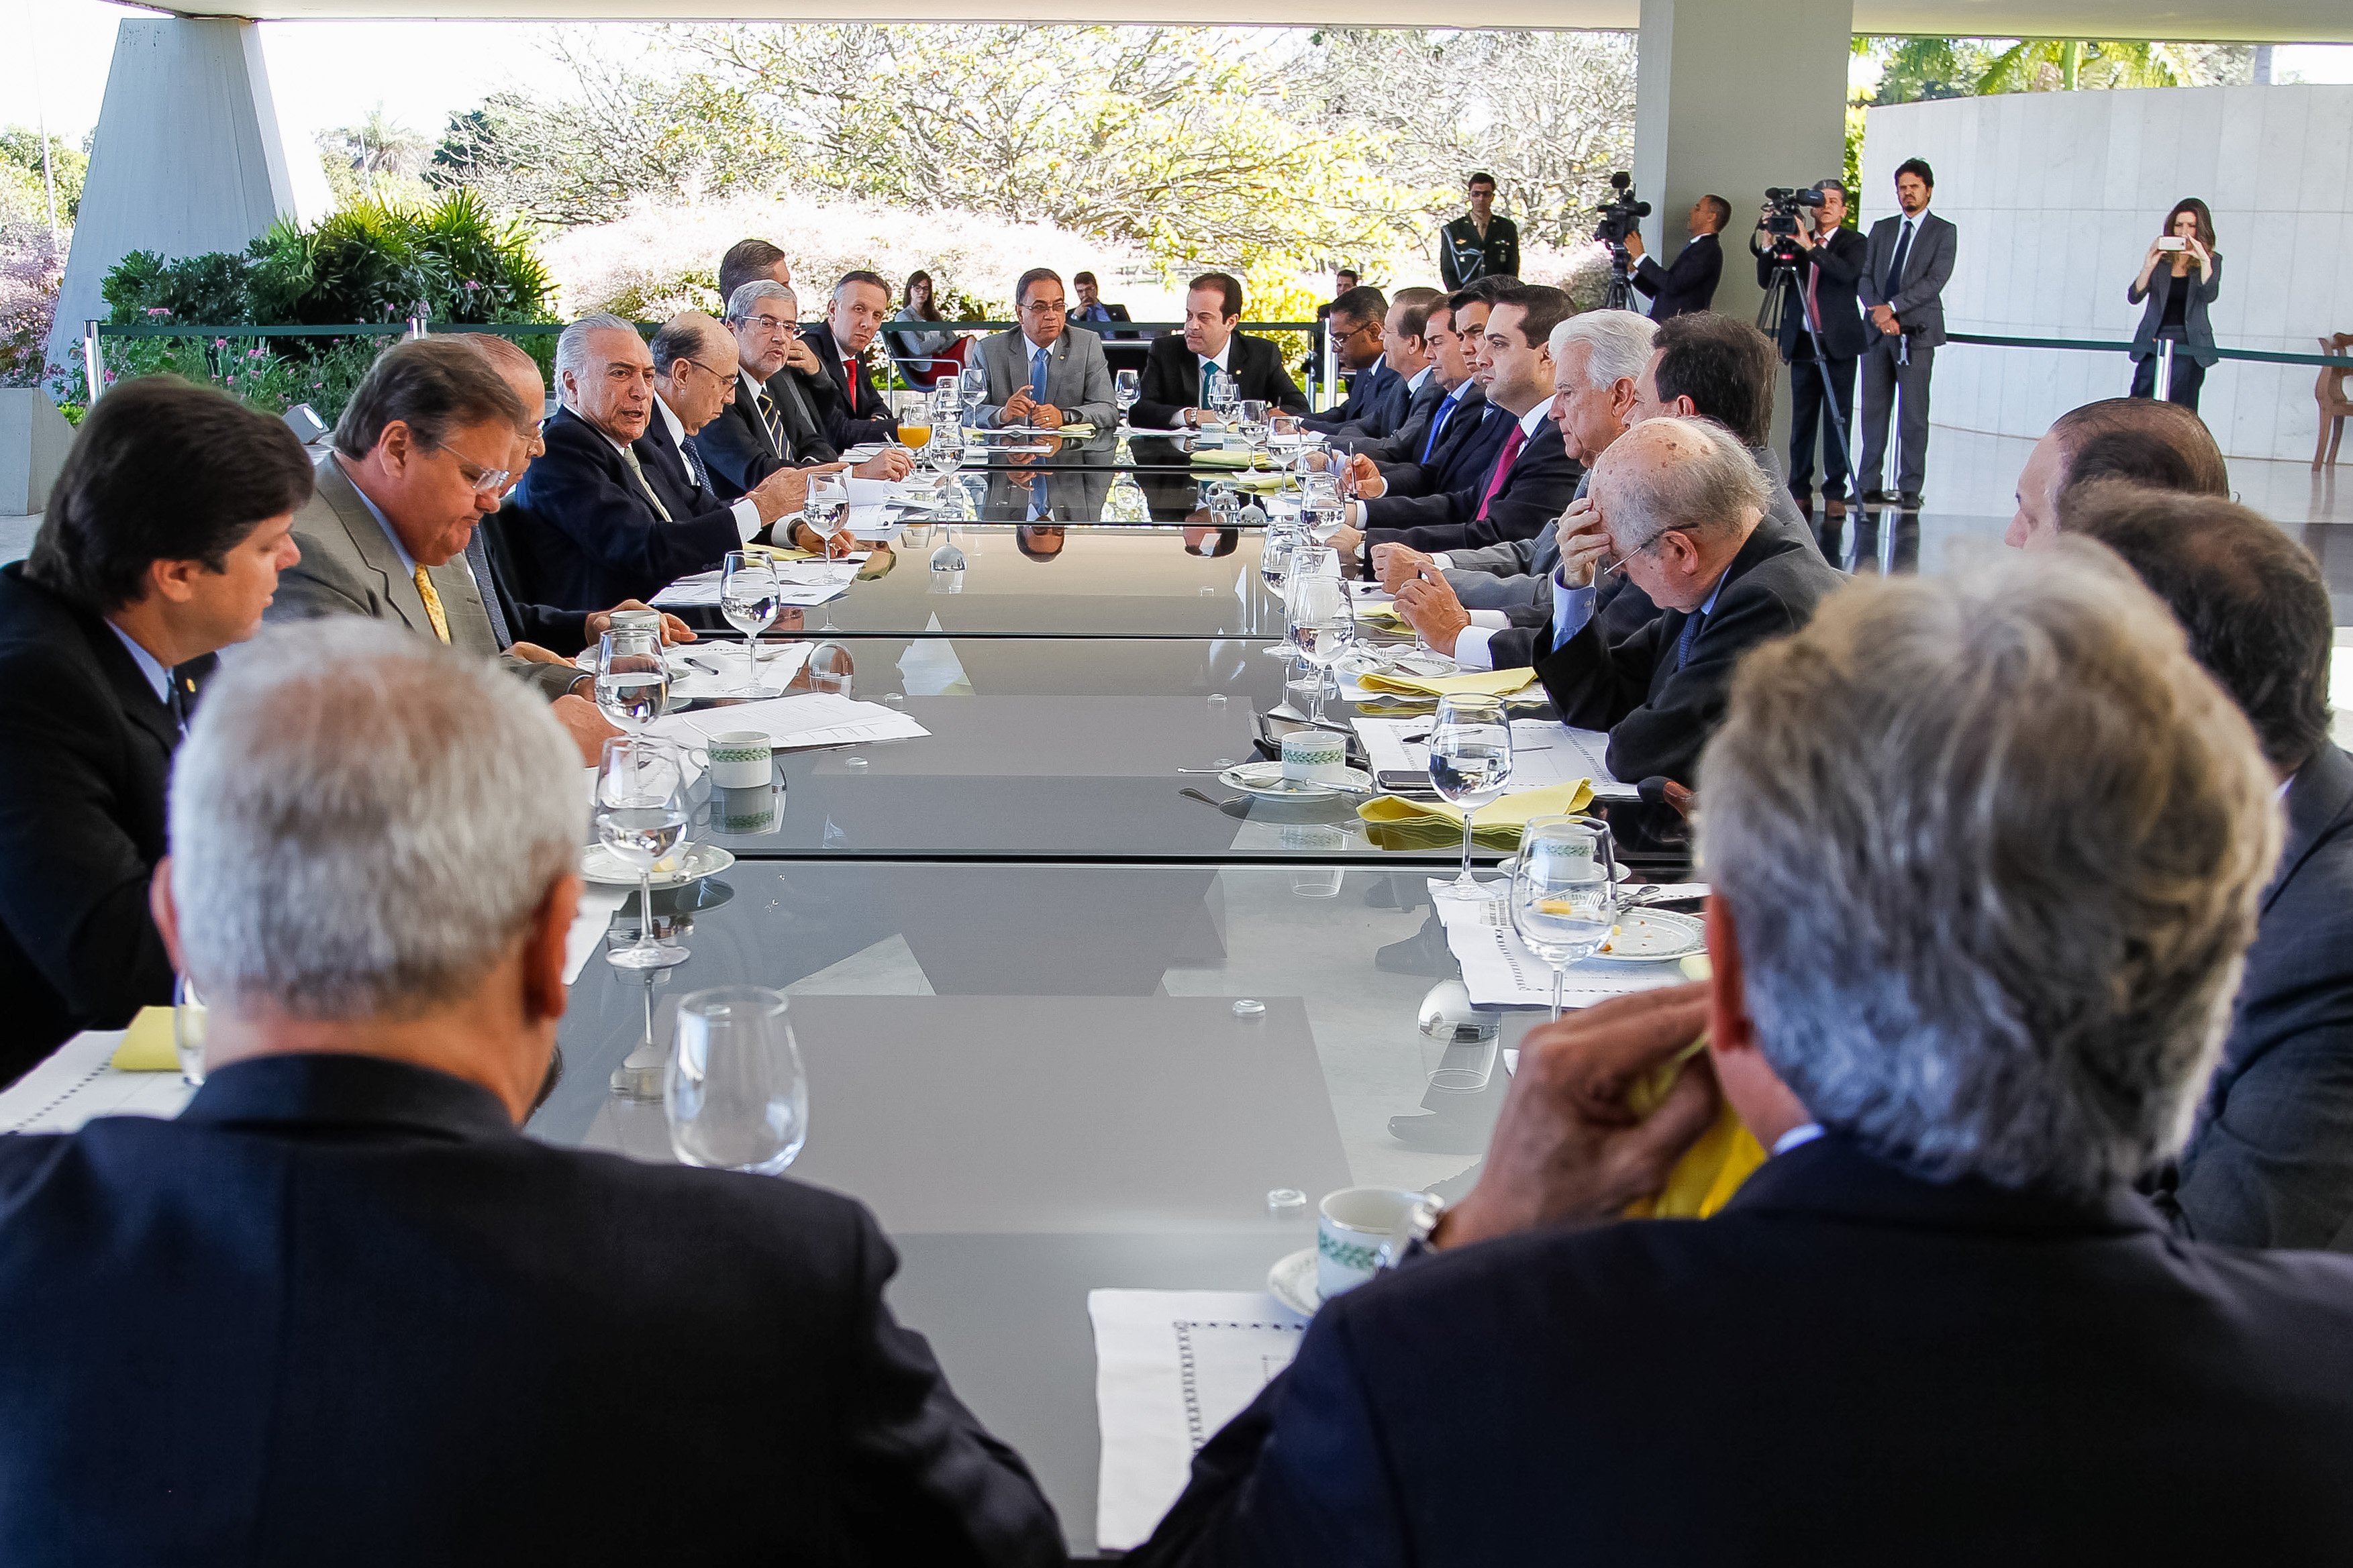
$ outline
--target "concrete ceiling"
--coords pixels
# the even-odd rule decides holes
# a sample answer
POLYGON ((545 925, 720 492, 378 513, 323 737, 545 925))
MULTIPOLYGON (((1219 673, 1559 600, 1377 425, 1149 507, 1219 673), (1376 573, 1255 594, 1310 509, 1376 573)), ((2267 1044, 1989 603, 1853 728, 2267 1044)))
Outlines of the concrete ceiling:
MULTIPOLYGON (((214 0, 213 4, 157 5, 159 10, 187 16, 237 16, 268 20, 362 18, 661 21, 791 20, 812 21, 1147 23, 1255 26, 1548 28, 1634 28, 1639 23, 1640 0, 883 0, 870 5, 843 0, 214 0)), ((2353 42, 2353 6, 2343 0, 2202 0, 2155 5, 2116 0, 1857 0, 1853 27, 1860 33, 1938 36, 2134 37, 2252 42, 2353 42)))

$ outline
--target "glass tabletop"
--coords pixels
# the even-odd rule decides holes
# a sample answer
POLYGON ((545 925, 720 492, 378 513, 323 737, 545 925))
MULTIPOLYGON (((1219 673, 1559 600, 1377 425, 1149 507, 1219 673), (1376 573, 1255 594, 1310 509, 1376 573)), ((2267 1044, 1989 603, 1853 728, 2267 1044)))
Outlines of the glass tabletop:
MULTIPOLYGON (((904 1261, 890 1299, 905 1321, 930 1336, 958 1393, 1034 1467, 1078 1552, 1092 1551, 1098 1449, 1087 1291, 1101 1288, 1261 1289, 1271 1264, 1314 1241, 1312 1215, 1270 1218, 1271 1188, 1320 1194, 1351 1184, 1461 1187, 1483 1149, 1505 1083, 1504 1057, 1535 1014, 1472 1011, 1430 904, 1427 867, 1390 872, 1336 867, 742 862, 714 879, 677 931, 691 957, 649 984, 592 958, 574 987, 561 1034, 565 1076, 530 1129, 547 1142, 671 1159, 661 1105, 617 1096, 610 1081, 647 1034, 666 1049, 679 995, 706 986, 749 982, 786 991, 810 1082, 809 1141, 790 1173, 854 1195, 873 1208, 904 1261)), ((611 941, 634 935, 634 910, 622 910, 611 941)))

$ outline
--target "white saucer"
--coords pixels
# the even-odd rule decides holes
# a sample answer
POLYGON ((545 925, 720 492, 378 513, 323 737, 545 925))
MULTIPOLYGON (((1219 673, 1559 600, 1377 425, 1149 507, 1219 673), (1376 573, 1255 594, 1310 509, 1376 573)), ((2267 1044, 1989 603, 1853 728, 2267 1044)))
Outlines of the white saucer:
POLYGON ((1704 925, 1700 919, 1677 912, 1645 907, 1622 910, 1606 951, 1596 952, 1588 962, 1650 963, 1673 961, 1704 951, 1704 925))
MULTIPOLYGON (((669 870, 656 869, 651 885, 659 888, 674 887, 718 874, 735 863, 733 855, 721 847, 700 843, 690 843, 681 862, 669 870)), ((639 886, 640 874, 635 868, 628 866, 607 847, 600 843, 587 846, 581 856, 581 875, 591 883, 636 889, 639 886)))
POLYGON ((1280 762, 1258 762, 1230 767, 1218 776, 1219 784, 1261 799, 1300 801, 1328 798, 1345 795, 1371 795, 1374 782, 1366 771, 1352 767, 1345 770, 1350 784, 1357 788, 1343 789, 1322 782, 1284 779, 1280 762))
POLYGON ((1314 1247, 1310 1247, 1286 1256, 1273 1265, 1267 1278, 1267 1289, 1282 1305, 1304 1317, 1313 1317, 1321 1305, 1321 1294, 1317 1280, 1317 1255, 1314 1247))

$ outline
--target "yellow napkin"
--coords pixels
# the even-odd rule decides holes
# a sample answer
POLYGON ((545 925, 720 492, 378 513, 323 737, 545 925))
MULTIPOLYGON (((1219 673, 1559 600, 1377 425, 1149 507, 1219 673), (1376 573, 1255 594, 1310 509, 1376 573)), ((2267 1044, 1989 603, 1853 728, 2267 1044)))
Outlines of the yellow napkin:
MULTIPOLYGON (((1383 849, 1398 850, 1459 844, 1463 819, 1461 808, 1450 803, 1412 801, 1384 794, 1363 803, 1356 811, 1374 843, 1383 849)), ((1594 797, 1589 780, 1510 794, 1478 809, 1473 820, 1473 840, 1482 847, 1501 850, 1515 849, 1525 824, 1534 816, 1573 814, 1583 810, 1594 797)))
POLYGON ((1081 422, 1068 422, 1049 434, 1057 435, 1065 438, 1076 440, 1091 438, 1097 434, 1096 427, 1092 424, 1081 422))
POLYGON ((122 1071, 177 1071, 179 1068, 175 1044, 174 1010, 169 1006, 144 1006, 137 1013, 111 1060, 111 1067, 122 1071))
POLYGON ((1375 671, 1359 676, 1358 683, 1366 689, 1439 697, 1467 694, 1506 695, 1521 690, 1536 679, 1532 667, 1493 671, 1466 673, 1438 677, 1425 677, 1375 671))
MULTIPOLYGON (((1728 1101, 1720 1101, 1715 1121, 1679 1160, 1660 1194, 1633 1204, 1624 1212, 1632 1218, 1706 1218, 1719 1210, 1767 1157, 1766 1150, 1738 1119, 1728 1101)), ((1705 1048, 1704 1036, 1628 1094, 1628 1103, 1638 1114, 1646 1115, 1663 1100, 1685 1064, 1705 1048)), ((1713 972, 1704 953, 1681 959, 1680 967, 1690 981, 1705 981, 1713 972)))
POLYGON ((744 547, 746 552, 763 554, 776 561, 795 562, 815 559, 812 552, 797 547, 772 545, 748 542, 744 547))
POLYGON ((1247 493, 1263 495, 1278 493, 1286 489, 1290 482, 1287 476, 1279 473, 1251 472, 1231 481, 1236 489, 1247 493))
POLYGON ((1192 466, 1196 468, 1246 469, 1255 467, 1258 461, 1257 455, 1248 451, 1218 449, 1197 451, 1191 455, 1192 466))

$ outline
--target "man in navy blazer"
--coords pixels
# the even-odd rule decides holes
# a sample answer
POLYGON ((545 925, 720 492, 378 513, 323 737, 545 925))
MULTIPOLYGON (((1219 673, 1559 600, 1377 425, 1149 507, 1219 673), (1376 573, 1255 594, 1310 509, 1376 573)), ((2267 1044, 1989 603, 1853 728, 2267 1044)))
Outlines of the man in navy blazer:
POLYGON ((1718 237, 1731 216, 1730 204, 1720 195, 1704 195, 1694 203, 1686 217, 1690 239, 1665 269, 1646 255, 1639 230, 1629 231, 1625 248, 1639 261, 1630 279, 1636 289, 1652 298, 1651 319, 1662 321, 1684 313, 1709 310, 1722 273, 1723 256, 1718 237))
POLYGON ((1183 331, 1156 339, 1152 344, 1140 382, 1140 397, 1129 415, 1136 428, 1163 429, 1198 425, 1206 412, 1206 374, 1213 367, 1235 377, 1238 400, 1265 401, 1274 411, 1303 416, 1311 412, 1307 401, 1282 365, 1281 353, 1271 341, 1237 331, 1244 300, 1241 283, 1229 274, 1212 273, 1194 279, 1188 287, 1183 331))
POLYGON ((2151 1184, 2158 1202, 2180 1234, 2234 1246, 2353 1250, 2353 760, 2331 740, 2327 684, 2335 638, 2329 593, 2316 562, 2274 523, 2221 497, 2184 495, 2111 480, 2069 495, 2061 527, 2113 549, 2170 608, 2189 637, 2191 653, 2241 705, 2284 791, 2285 841, 2277 871, 2264 891, 2229 1037, 2187 1147, 2151 1184))
POLYGON ((2340 1472, 2353 1433, 2353 1259, 2247 1251, 2177 1239, 2129 1183, 2179 1139, 2221 1041, 2227 998, 2277 846, 2269 772, 2226 696, 2191 662, 2164 610, 2097 550, 2072 544, 2063 558, 2011 559, 1962 576, 1859 580, 1789 640, 1754 652, 1705 763, 1700 854, 1710 873, 1707 983, 1613 1002, 1531 1032, 1476 1187, 1456 1205, 1415 1205, 1388 1246, 1396 1265, 1319 1311, 1289 1368, 1197 1456, 1190 1485, 1132 1563, 1210 1565, 1800 1563, 1826 1565, 2344 1561, 2353 1554, 2353 1496, 2340 1472), (1717 1094, 1769 1156, 1713 1217, 1619 1220, 1718 1119, 1717 1094), (1629 1100, 1663 1066, 1673 1085, 1647 1117, 1629 1100), (1673 1068, 1704 1030, 1704 1059, 1673 1068))
POLYGON ((801 340, 814 354, 822 374, 806 379, 827 401, 820 413, 826 423, 826 438, 839 452, 867 444, 894 442, 899 427, 885 400, 872 384, 865 364, 865 354, 891 314, 890 287, 879 274, 861 269, 846 273, 833 290, 825 321, 802 331, 801 340))
POLYGON ((97 1118, 74 1133, 0 1138, 0 1377, 11 1416, 0 1432, 0 1561, 40 1563, 406 1565, 437 1562, 1061 1563, 1062 1534, 1029 1470, 955 1397, 923 1338, 896 1323, 882 1294, 896 1260, 870 1213, 855 1201, 787 1180, 548 1147, 519 1131, 550 1077, 565 994, 565 949, 579 892, 579 761, 543 702, 478 658, 354 616, 273 629, 218 677, 179 757, 172 793, 171 848, 153 900, 163 940, 209 1002, 205 1084, 179 1119, 97 1118))
MULTIPOLYGON (((1309 416, 1305 422, 1309 429, 1331 433, 1348 427, 1375 425, 1391 407, 1392 393, 1403 380, 1386 359, 1383 330, 1390 302, 1378 288, 1361 285, 1338 295, 1329 305, 1326 321, 1339 371, 1350 378, 1348 396, 1326 413, 1309 416)), ((1360 433, 1377 436, 1386 432, 1381 429, 1364 429, 1360 433)))
MULTIPOLYGON (((516 491, 517 500, 545 526, 533 540, 543 594, 559 605, 608 605, 626 599, 649 599, 675 578, 710 569, 806 500, 807 477, 797 468, 774 471, 733 503, 723 503, 687 472, 682 447, 663 418, 659 437, 647 439, 657 416, 655 356, 630 323, 612 315, 593 315, 569 325, 558 340, 555 377, 563 405, 543 427, 546 454, 533 464, 516 491)), ((688 405, 701 426, 733 390, 733 344, 710 318, 692 313, 667 325, 657 341, 678 360, 701 360, 728 369, 725 376, 691 363, 668 381, 700 390, 703 402, 688 405)))
POLYGON ((1433 464, 1442 445, 1459 434, 1453 422, 1469 399, 1483 403, 1484 392, 1475 380, 1479 340, 1482 337, 1490 301, 1467 292, 1432 302, 1423 320, 1421 343, 1430 362, 1426 380, 1411 397, 1404 421, 1394 432, 1377 439, 1349 442, 1354 451, 1384 466, 1398 463, 1433 464))

